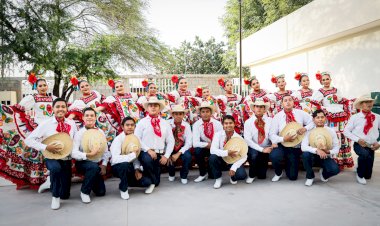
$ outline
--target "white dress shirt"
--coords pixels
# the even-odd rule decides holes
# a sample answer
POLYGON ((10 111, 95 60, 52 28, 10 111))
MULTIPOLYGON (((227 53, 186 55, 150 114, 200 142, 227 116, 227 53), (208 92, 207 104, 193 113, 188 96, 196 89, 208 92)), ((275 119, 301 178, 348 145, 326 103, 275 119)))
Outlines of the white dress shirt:
MULTIPOLYGON (((330 156, 335 155, 339 153, 340 146, 339 141, 337 136, 336 131, 329 127, 325 126, 323 127, 328 130, 332 138, 332 142, 333 146, 331 150, 329 150, 330 152, 330 156)), ((317 148, 311 147, 309 141, 309 136, 311 131, 308 131, 304 137, 301 144, 301 148, 303 152, 309 152, 315 154, 316 154, 317 148)))
MULTIPOLYGON (((29 147, 30 147, 41 152, 45 150, 47 146, 41 142, 48 137, 58 133, 56 130, 58 123, 54 116, 53 118, 48 119, 43 122, 35 129, 33 131, 25 140, 25 144, 29 147)), ((65 118, 65 123, 69 124, 71 126, 69 134, 72 139, 75 135, 77 131, 77 127, 74 121, 69 119, 65 118)))
MULTIPOLYGON (((85 154, 83 151, 83 149, 81 144, 83 136, 83 134, 88 130, 84 127, 83 127, 75 134, 74 138, 73 151, 72 149, 71 157, 77 160, 87 160, 86 152, 85 154)), ((101 159, 102 161, 102 165, 107 166, 107 164, 111 155, 108 149, 108 148, 107 144, 104 150, 104 154, 99 159, 95 160, 88 160, 94 162, 99 162, 101 159)), ((101 131, 105 138, 105 135, 103 131, 97 128, 100 132, 101 131)))
MULTIPOLYGON (((284 142, 284 138, 280 136, 279 135, 279 134, 283 129, 286 125, 286 115, 284 111, 285 110, 282 110, 274 116, 271 127, 270 132, 270 139, 272 143, 276 144, 284 142)), ((299 123, 305 127, 307 131, 310 131, 315 126, 314 124, 311 116, 305 112, 301 110, 297 109, 293 109, 292 111, 294 116, 297 123, 299 123)))
POLYGON ((126 162, 133 162, 134 167, 135 169, 139 169, 141 165, 139 161, 136 156, 135 152, 133 152, 127 155, 121 155, 122 147, 122 145, 124 141, 126 136, 124 132, 122 132, 116 137, 114 139, 112 143, 110 148, 111 156, 111 165, 113 165, 126 162))
MULTIPOLYGON (((204 120, 200 119, 194 123, 193 126, 193 147, 195 148, 199 147, 202 148, 206 147, 211 140, 205 136, 204 132, 203 121, 204 120)), ((222 124, 218 121, 212 118, 210 120, 213 124, 214 132, 214 136, 215 138, 215 134, 220 131, 223 131, 223 127, 222 124)))
POLYGON ((265 121, 265 128, 264 126, 265 134, 265 138, 262 144, 258 144, 258 130, 254 124, 256 119, 257 119, 255 115, 253 115, 245 122, 244 127, 244 138, 248 145, 250 147, 255 150, 262 152, 265 147, 267 147, 271 146, 271 143, 269 137, 270 127, 271 129, 272 118, 268 117, 264 115, 263 118, 264 123, 265 121))
MULTIPOLYGON (((226 134, 224 130, 223 130, 216 133, 215 134, 212 143, 211 142, 210 154, 214 154, 220 157, 227 157, 228 155, 228 150, 224 150, 224 143, 226 138, 226 134)), ((233 163, 230 169, 236 172, 237 169, 247 160, 247 156, 246 156, 233 163)), ((234 137, 238 137, 242 139, 244 139, 242 137, 235 132, 234 133, 231 138, 234 137)))
POLYGON ((358 142, 359 139, 362 139, 367 143, 371 145, 378 142, 377 141, 377 140, 379 136, 380 122, 380 118, 379 114, 371 113, 375 115, 375 119, 373 123, 373 126, 365 136, 364 132, 363 132, 366 121, 364 114, 361 112, 354 115, 352 115, 347 124, 344 130, 344 135, 355 142, 358 142))
POLYGON ((172 132, 172 128, 168 121, 161 118, 160 119, 161 138, 154 133, 154 130, 151 124, 151 116, 146 116, 145 118, 141 119, 137 125, 134 133, 141 141, 142 150, 146 152, 150 149, 156 150, 156 152, 163 150, 165 150, 164 156, 168 159, 173 151, 175 142, 174 137, 172 132))
MULTIPOLYGON (((185 142, 183 146, 179 151, 180 152, 183 154, 187 151, 192 147, 192 133, 190 125, 187 122, 183 121, 182 121, 181 125, 184 126, 185 126, 184 139, 185 142)), ((176 128, 175 127, 174 119, 170 119, 169 122, 171 126, 172 129, 176 128)))

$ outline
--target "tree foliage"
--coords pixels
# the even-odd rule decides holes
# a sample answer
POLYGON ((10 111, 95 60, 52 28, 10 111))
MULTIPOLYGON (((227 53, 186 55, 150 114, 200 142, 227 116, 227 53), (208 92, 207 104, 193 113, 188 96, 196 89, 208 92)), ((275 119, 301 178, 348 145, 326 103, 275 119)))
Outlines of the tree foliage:
MULTIPOLYGON (((289 14, 312 1, 313 0, 242 0, 242 39, 269 25, 281 18, 289 14)), ((230 73, 237 72, 236 55, 236 45, 239 41, 239 0, 228 0, 225 13, 222 18, 222 22, 228 42, 228 50, 224 56, 224 64, 230 71, 230 73)))
POLYGON ((223 58, 223 54, 225 54, 225 44, 222 42, 217 43, 215 38, 211 38, 207 41, 202 41, 197 35, 193 43, 186 41, 182 42, 179 48, 175 48, 171 49, 170 56, 168 60, 165 65, 160 68, 161 72, 167 74, 228 74, 228 69, 222 64, 223 58))
POLYGON ((53 95, 66 97, 73 91, 68 81, 72 75, 85 76, 90 80, 102 79, 116 76, 116 68, 127 68, 132 70, 142 68, 150 68, 167 58, 168 49, 155 37, 155 31, 148 27, 142 13, 146 6, 146 2, 142 0, 113 0, 109 1, 95 0, 8 0, 0 8, 0 24, 2 28, 0 37, 3 41, 0 49, 7 63, 15 61, 31 64, 34 72, 53 72, 55 81, 53 95), (62 90, 59 89, 61 82, 65 83, 62 90))

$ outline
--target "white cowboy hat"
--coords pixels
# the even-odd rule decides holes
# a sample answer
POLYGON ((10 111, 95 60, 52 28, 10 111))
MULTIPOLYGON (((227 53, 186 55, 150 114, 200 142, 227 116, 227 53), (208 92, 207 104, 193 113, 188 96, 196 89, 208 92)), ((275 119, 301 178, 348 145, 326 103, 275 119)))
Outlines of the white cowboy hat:
POLYGON ((368 95, 364 95, 356 99, 353 104, 356 109, 361 109, 361 103, 367 101, 374 101, 373 97, 372 99, 371 96, 367 94, 368 95))
POLYGON ((201 103, 201 105, 196 107, 197 112, 200 113, 200 110, 203 108, 209 108, 211 110, 211 114, 214 114, 215 110, 215 106, 213 105, 208 101, 205 101, 201 103))
POLYGON ((165 105, 164 101, 160 100, 155 96, 153 96, 148 98, 150 99, 143 104, 144 109, 147 109, 148 105, 151 104, 159 104, 160 108, 160 112, 161 111, 164 109, 165 105))
POLYGON ((265 106, 265 111, 268 111, 270 107, 270 103, 268 102, 266 102, 259 98, 258 98, 254 101, 256 102, 252 102, 252 100, 249 105, 252 110, 254 109, 254 106, 265 106))
POLYGON ((94 148, 99 148, 99 152, 94 156, 92 157, 88 157, 89 160, 96 160, 100 159, 104 152, 107 146, 107 140, 105 136, 100 130, 96 129, 89 129, 83 133, 83 135, 81 143, 83 150, 84 153, 90 153, 93 149, 94 148))
POLYGON ((46 159, 62 159, 66 157, 71 153, 73 146, 73 141, 71 137, 67 133, 61 132, 62 133, 57 133, 53 135, 48 137, 42 141, 43 144, 48 145, 54 142, 54 143, 58 143, 60 145, 60 149, 59 152, 55 153, 50 152, 46 150, 42 151, 42 153, 46 159))

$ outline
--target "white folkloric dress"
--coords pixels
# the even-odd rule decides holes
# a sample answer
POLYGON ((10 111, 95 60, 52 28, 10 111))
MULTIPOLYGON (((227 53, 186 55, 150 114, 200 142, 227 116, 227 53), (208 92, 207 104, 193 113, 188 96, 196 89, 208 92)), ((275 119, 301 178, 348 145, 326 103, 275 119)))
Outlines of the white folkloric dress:
POLYGON ((244 117, 243 117, 245 109, 245 105, 241 103, 243 99, 241 95, 237 94, 233 94, 233 96, 232 97, 228 97, 225 95, 219 95, 217 98, 217 102, 222 116, 228 115, 232 115, 234 117, 235 121, 235 131, 240 134, 244 133, 243 132, 244 122, 244 117))
MULTIPOLYGON (((255 102, 256 99, 260 99, 266 102, 270 102, 270 100, 268 96, 269 93, 265 90, 263 89, 259 89, 261 90, 257 93, 252 93, 245 97, 243 102, 245 106, 244 117, 244 121, 248 120, 249 117, 254 114, 253 109, 250 109, 250 104, 254 102, 255 102)), ((266 115, 271 116, 271 113, 269 112, 266 113, 268 114, 266 115)))
POLYGON ((351 153, 351 141, 343 135, 344 128, 347 123, 352 111, 350 108, 351 102, 347 99, 343 97, 336 87, 329 90, 325 90, 321 88, 315 92, 311 98, 311 103, 317 108, 319 108, 325 111, 327 119, 327 125, 335 130, 341 143, 341 147, 338 154, 335 158, 339 165, 341 169, 345 168, 345 167, 349 168, 354 166, 353 159, 351 153))
POLYGON ((168 94, 167 93, 168 99, 172 105, 182 105, 184 108, 189 110, 185 117, 185 121, 186 121, 191 125, 197 120, 198 116, 196 110, 196 106, 199 106, 199 100, 195 97, 195 93, 196 92, 187 90, 187 91, 174 90, 168 94))
POLYGON ((18 189, 24 186, 28 186, 32 188, 36 188, 46 180, 45 172, 47 171, 43 161, 42 153, 25 145, 24 140, 39 124, 53 116, 53 112, 52 103, 55 97, 49 96, 42 96, 36 94, 25 96, 20 102, 20 103, 13 106, 0 105, 0 176, 16 184, 18 189))
POLYGON ((304 111, 310 114, 311 114, 314 109, 313 108, 311 102, 311 98, 313 95, 315 90, 309 89, 309 91, 304 91, 301 89, 296 91, 295 91, 293 96, 297 98, 299 101, 300 106, 302 109, 304 111))

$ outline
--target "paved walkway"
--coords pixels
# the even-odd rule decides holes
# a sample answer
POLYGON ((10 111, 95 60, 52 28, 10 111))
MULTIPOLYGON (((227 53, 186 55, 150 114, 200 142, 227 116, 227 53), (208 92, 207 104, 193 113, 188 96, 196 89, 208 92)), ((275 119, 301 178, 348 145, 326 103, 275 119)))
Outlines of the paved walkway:
POLYGON ((317 175, 315 183, 312 187, 304 187, 305 172, 301 172, 298 181, 292 182, 286 179, 281 179, 277 184, 270 181, 273 171, 268 172, 268 179, 255 181, 250 185, 240 182, 236 185, 230 185, 225 171, 223 187, 217 190, 212 188, 214 181, 210 180, 197 184, 192 181, 197 175, 197 171, 193 170, 190 176, 191 182, 187 185, 182 185, 178 179, 174 182, 168 182, 167 175, 163 175, 161 185, 151 194, 146 196, 141 189, 130 189, 130 197, 128 201, 121 200, 118 189, 118 179, 111 179, 106 181, 107 195, 101 198, 93 197, 91 204, 82 204, 79 197, 80 185, 75 183, 72 187, 70 200, 62 201, 60 209, 56 211, 50 210, 51 196, 49 192, 39 194, 31 190, 22 190, 16 191, 14 186, 8 186, 4 185, 0 187, 0 225, 9 226, 17 225, 56 226, 68 225, 72 226, 121 225, 135 226, 208 225, 222 226, 259 225, 315 225, 354 226, 361 225, 365 226, 380 225, 380 158, 377 154, 373 178, 364 186, 356 183, 354 171, 350 170, 345 171, 333 178, 327 183, 322 183, 317 175))

